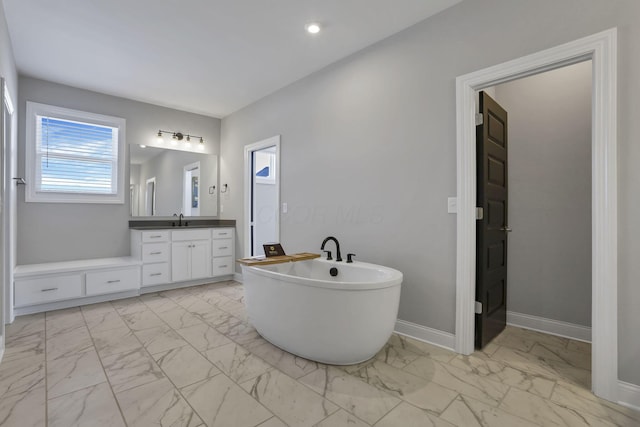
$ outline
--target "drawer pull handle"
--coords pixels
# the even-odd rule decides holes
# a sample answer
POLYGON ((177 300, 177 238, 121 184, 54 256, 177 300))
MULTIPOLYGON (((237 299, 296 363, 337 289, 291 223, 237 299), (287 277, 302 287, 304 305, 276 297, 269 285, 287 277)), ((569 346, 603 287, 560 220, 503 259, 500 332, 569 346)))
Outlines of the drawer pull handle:
POLYGON ((41 292, 46 292, 55 291, 59 289, 60 288, 56 287, 54 288, 50 288, 42 289, 41 292))
POLYGON ((109 284, 114 283, 118 283, 122 280, 119 279, 115 279, 117 280, 110 280, 106 282, 109 284))
POLYGON ((160 238, 163 236, 159 235, 153 235, 148 237, 152 238, 160 238))
POLYGON ((219 268, 226 268, 229 266, 225 264, 226 265, 220 265, 219 268))
POLYGON ((158 252, 151 252, 150 255, 158 255, 163 253, 160 251, 156 251, 158 252))
POLYGON ((228 249, 228 247, 226 246, 222 247, 219 247, 220 250, 228 249))
POLYGON ((150 274, 150 276, 160 276, 163 274, 161 273, 154 273, 150 274))
POLYGON ((225 233, 218 233, 218 235, 223 236, 223 235, 227 235, 229 233, 223 232, 225 233))

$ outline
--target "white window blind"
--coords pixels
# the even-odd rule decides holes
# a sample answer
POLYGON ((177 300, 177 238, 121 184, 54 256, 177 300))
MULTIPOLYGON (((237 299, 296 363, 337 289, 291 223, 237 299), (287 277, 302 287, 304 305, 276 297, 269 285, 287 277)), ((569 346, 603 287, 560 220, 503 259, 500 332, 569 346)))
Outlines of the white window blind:
POLYGON ((27 175, 26 202, 79 203, 124 203, 124 176, 126 156, 124 149, 125 120, 120 118, 74 110, 49 105, 27 102, 27 128, 26 169, 27 175))
POLYGON ((113 127, 97 125, 89 123, 36 115, 36 191, 43 192, 101 194, 117 194, 118 129, 113 127))

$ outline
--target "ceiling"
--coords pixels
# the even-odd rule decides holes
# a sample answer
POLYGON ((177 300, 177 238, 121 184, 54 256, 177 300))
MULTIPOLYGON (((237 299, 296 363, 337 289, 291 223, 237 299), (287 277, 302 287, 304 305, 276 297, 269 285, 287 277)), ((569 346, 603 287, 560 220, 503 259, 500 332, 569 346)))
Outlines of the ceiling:
POLYGON ((299 79, 457 3, 462 0, 133 0, 3 0, 7 22, 19 74, 86 89, 215 117, 223 117, 299 79), (324 29, 317 35, 306 34, 305 25, 312 21, 319 22, 324 29))

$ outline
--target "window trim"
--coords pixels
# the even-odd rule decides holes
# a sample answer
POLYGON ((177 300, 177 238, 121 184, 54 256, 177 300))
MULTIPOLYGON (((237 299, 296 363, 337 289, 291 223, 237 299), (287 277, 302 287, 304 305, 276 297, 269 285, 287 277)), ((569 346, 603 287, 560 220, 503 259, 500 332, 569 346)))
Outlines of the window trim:
POLYGON ((126 120, 122 118, 76 110, 45 104, 27 101, 26 106, 26 126, 25 171, 27 182, 25 189, 25 202, 54 203, 110 204, 125 204, 125 168, 128 163, 127 153, 125 140, 126 120), (61 119, 81 121, 117 128, 118 132, 117 151, 118 149, 116 180, 116 194, 98 194, 84 193, 76 194, 57 192, 36 192, 37 172, 36 163, 36 131, 37 121, 35 117, 39 115, 50 116, 61 119))

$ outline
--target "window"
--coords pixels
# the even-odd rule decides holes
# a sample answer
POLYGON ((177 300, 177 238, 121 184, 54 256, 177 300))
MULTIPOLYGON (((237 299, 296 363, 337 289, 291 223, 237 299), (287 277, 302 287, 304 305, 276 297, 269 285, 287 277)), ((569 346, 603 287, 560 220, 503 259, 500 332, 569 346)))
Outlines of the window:
POLYGON ((27 102, 26 163, 27 185, 26 202, 83 203, 124 203, 125 127, 125 119, 30 102, 27 102))

